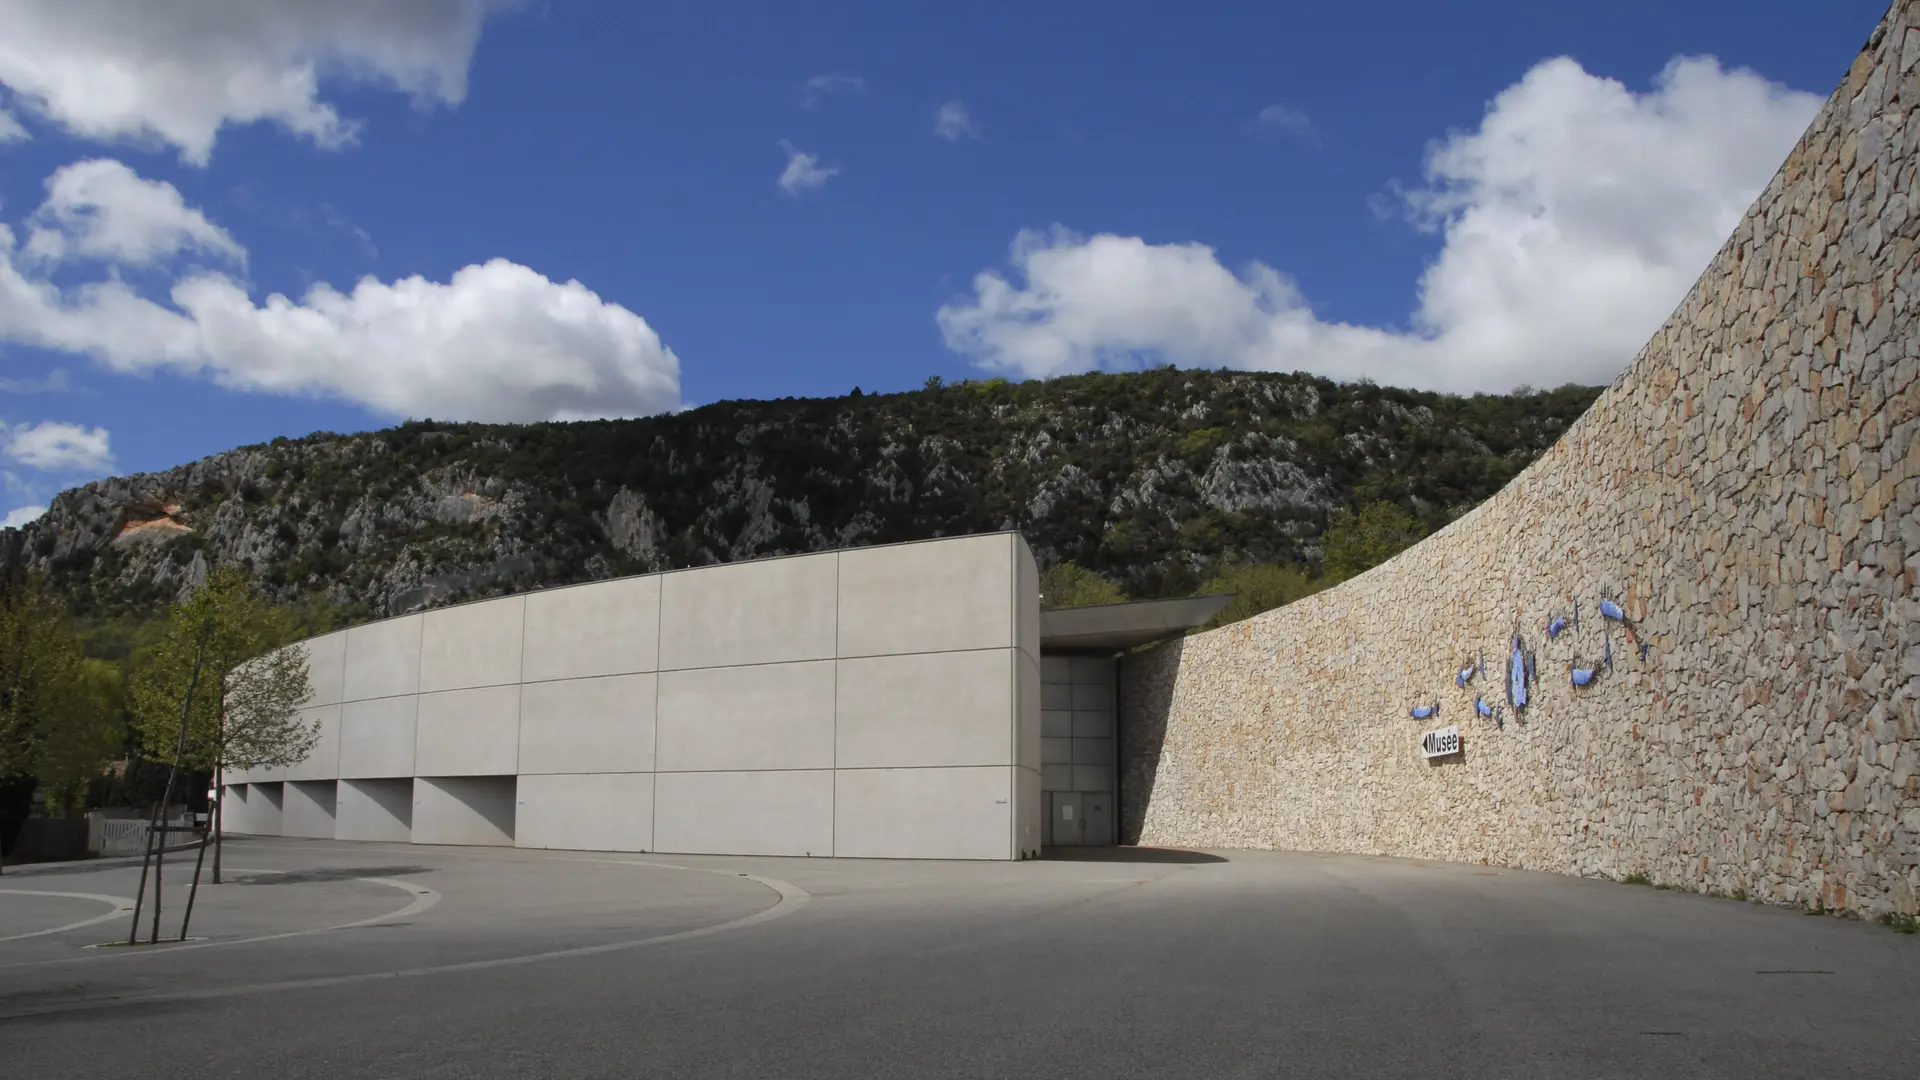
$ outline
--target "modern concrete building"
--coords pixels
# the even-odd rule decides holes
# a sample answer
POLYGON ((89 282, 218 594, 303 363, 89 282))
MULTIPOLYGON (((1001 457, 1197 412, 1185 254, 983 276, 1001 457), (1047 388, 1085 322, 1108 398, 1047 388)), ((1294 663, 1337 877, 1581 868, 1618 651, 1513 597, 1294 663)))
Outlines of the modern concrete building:
POLYGON ((532 592, 384 620, 307 640, 314 696, 304 715, 319 724, 320 744, 301 766, 230 774, 224 794, 232 832, 423 843, 691 853, 1019 860, 1046 846, 1115 843, 1115 654, 1207 620, 1226 597, 1041 612, 1036 561, 1018 533, 1000 533, 727 564, 532 592))

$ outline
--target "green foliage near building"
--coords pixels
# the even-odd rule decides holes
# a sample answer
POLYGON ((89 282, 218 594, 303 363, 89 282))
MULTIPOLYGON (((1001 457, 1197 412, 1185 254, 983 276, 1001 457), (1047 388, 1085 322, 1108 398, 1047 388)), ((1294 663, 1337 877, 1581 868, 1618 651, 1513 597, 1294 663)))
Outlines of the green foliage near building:
POLYGON ((0 590, 0 779, 32 777, 62 797, 85 786, 120 749, 123 739, 118 710, 119 679, 110 665, 87 659, 60 597, 41 578, 8 580, 0 590))
POLYGON ((1194 632, 1202 632, 1280 607, 1317 592, 1329 583, 1299 565, 1253 564, 1230 564, 1223 567, 1196 590, 1197 595, 1232 594, 1233 598, 1222 611, 1194 632))
POLYGON ((1322 541, 1324 575, 1333 582, 1346 580, 1378 565, 1424 538, 1428 531, 1423 523, 1392 502, 1377 501, 1366 505, 1357 512, 1342 510, 1333 515, 1322 541))
POLYGON ((1041 605, 1043 609, 1068 608, 1123 602, 1128 599, 1124 592, 1112 581, 1071 561, 1066 561, 1042 571, 1040 575, 1041 605))
POLYGON ((254 593, 245 574, 233 568, 216 569, 190 597, 172 606, 157 640, 135 670, 130 692, 134 726, 145 756, 154 761, 178 761, 189 770, 293 766, 304 760, 318 740, 317 726, 302 723, 298 711, 311 698, 305 649, 297 644, 285 645, 298 631, 289 613, 254 593))

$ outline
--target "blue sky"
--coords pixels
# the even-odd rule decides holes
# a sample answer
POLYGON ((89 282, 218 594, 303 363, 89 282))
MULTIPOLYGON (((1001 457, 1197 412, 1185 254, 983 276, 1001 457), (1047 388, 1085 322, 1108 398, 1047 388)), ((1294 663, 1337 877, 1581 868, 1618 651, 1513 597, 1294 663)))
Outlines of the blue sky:
POLYGON ((1679 298, 1840 77, 1885 7, 1881 0, 1314 5, 1157 3, 912 5, 421 1, 400 12, 373 0, 0 0, 0 517, 27 518, 58 489, 106 473, 159 469, 272 435, 380 427, 407 416, 516 420, 638 414, 717 400, 911 389, 931 375, 1031 377, 1150 363, 1280 369, 1462 391, 1609 380, 1679 298))

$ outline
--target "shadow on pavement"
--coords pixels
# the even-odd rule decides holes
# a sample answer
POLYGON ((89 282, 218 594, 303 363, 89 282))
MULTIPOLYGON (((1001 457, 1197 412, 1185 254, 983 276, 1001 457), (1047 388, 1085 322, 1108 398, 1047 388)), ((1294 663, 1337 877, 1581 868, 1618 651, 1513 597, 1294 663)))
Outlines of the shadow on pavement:
POLYGON ((419 874, 431 872, 431 868, 417 865, 409 866, 388 866, 314 869, 271 873, 252 873, 231 877, 230 884, 264 885, 278 885, 419 874))
POLYGON ((1107 846, 1103 847, 1043 847, 1041 858, 1045 860, 1114 863, 1151 864, 1196 864, 1229 862, 1225 857, 1203 852, 1178 849, 1131 846, 1107 846))

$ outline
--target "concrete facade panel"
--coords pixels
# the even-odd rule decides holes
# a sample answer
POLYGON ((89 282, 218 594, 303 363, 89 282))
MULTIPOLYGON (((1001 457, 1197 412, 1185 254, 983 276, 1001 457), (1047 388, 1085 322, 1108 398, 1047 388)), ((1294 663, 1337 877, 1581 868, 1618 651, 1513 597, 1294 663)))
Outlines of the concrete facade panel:
POLYGON ((344 778, 411 777, 414 773, 418 700, 415 695, 348 702, 342 707, 340 724, 339 775, 344 778))
POLYGON ((1073 714, 1069 711, 1047 710, 1042 712, 1042 736, 1050 738, 1062 738, 1071 737, 1073 730, 1073 714))
POLYGON ((654 775, 643 773, 523 775, 519 778, 515 824, 515 845, 520 847, 576 850, 641 852, 652 850, 654 775))
POLYGON ((480 777, 419 777, 414 782, 411 838, 413 843, 482 846, 512 846, 514 842, 516 783, 513 777, 484 776, 480 777))
POLYGON ((1037 858, 1041 853, 1045 812, 1042 776, 1034 769, 1021 767, 1014 770, 1015 814, 1013 824, 1017 858, 1037 858))
POLYGON ((654 769, 656 675, 646 673, 523 684, 521 690, 517 768, 520 773, 650 772, 654 769))
POLYGON ((835 655, 836 552, 710 567, 667 574, 661 578, 660 668, 664 669, 701 668, 828 659, 835 655))
POLYGON ((1037 662, 1040 657, 1039 579, 1038 568, 1032 552, 1024 537, 1014 533, 1012 537, 1015 566, 1016 594, 1014 599, 1015 619, 1015 646, 1037 662))
POLYGON ((835 762, 839 768, 1012 765, 1016 732, 1014 689, 1016 650, 1000 649, 974 652, 928 653, 841 660, 839 664, 835 762))
POLYGON ((411 840, 414 780, 408 779, 344 779, 339 782, 336 794, 335 839, 368 841, 407 842, 411 840))
POLYGON ((1072 761, 1072 740, 1068 738, 1042 738, 1041 761, 1043 765, 1070 765, 1072 761))
POLYGON ((834 854, 840 857, 970 859, 1005 859, 1014 858, 1013 766, 965 768, 843 769, 835 774, 834 817, 834 854))
POLYGON ((1046 711, 1070 711, 1072 707, 1072 685, 1067 683, 1042 682, 1042 708, 1046 711))
POLYGON ((281 836, 333 839, 336 834, 336 780, 320 781, 292 781, 284 784, 281 836))
POLYGON ((421 633, 424 620, 422 615, 409 615, 349 628, 346 632, 343 701, 354 701, 416 693, 419 687, 421 633))
MULTIPOLYGON (((321 727, 315 750, 298 766, 230 775, 229 823, 257 831, 354 839, 565 848, 827 856, 834 851, 836 768, 843 774, 918 773, 930 795, 964 811, 913 857, 980 850, 978 808, 964 785, 983 768, 999 777, 997 858, 1018 856, 1029 808, 1018 767, 1038 786, 1043 755, 1043 677, 1022 600, 1030 554, 1017 536, 1006 534, 694 570, 564 589, 385 620, 307 642, 317 699, 302 715, 321 727), (843 591, 858 610, 845 641, 869 655, 840 657, 843 591), (842 590, 841 559, 860 564, 842 590), (897 586, 895 611, 880 602, 897 586), (947 648, 983 640, 992 648, 947 648)), ((890 808, 889 781, 853 776, 851 814, 890 808)), ((855 848, 887 851, 900 824, 855 825, 855 848)), ((1066 712, 1062 765, 1072 776, 1071 712, 1066 712)), ((906 819, 935 812, 907 806, 906 819)))
POLYGON ((526 598, 522 678, 528 682, 647 672, 657 670, 659 651, 661 576, 644 576, 530 593, 526 598))
POLYGON ((1044 764, 1041 768, 1042 787, 1046 791, 1072 791, 1073 774, 1071 764, 1044 764))
POLYGON ((1041 657, 1042 675, 1043 684, 1062 685, 1070 685, 1072 681, 1073 657, 1058 655, 1047 655, 1041 657))
POLYGON ((513 775, 518 761, 520 686, 497 686, 420 695, 415 754, 416 776, 458 776, 513 775))
POLYGON ((840 553, 838 612, 838 656, 849 657, 1014 647, 1016 575, 1010 533, 932 542, 854 549, 840 553))
POLYGON ((425 613, 423 621, 419 683, 420 693, 518 683, 521 678, 522 637, 524 625, 525 597, 515 595, 425 613))
POLYGON ((220 812, 222 816, 220 827, 224 833, 251 834, 249 795, 251 785, 239 782, 227 783, 220 790, 220 812))
POLYGON ((1015 764, 1036 771, 1041 763, 1040 740, 1044 735, 1040 705, 1041 687, 1039 666, 1035 657, 1023 650, 1016 654, 1016 682, 1015 693, 1016 721, 1015 764))
POLYGON ((253 835, 276 836, 281 834, 284 799, 284 784, 280 782, 255 783, 248 784, 247 807, 248 832, 253 835))
POLYGON ((833 854, 835 796, 834 771, 809 771, 656 773, 654 839, 655 851, 746 855, 825 856, 833 854))
POLYGON ((277 770, 280 779, 300 781, 315 780, 331 780, 339 775, 340 731, 343 706, 337 703, 331 705, 301 709, 298 715, 302 725, 317 729, 318 740, 305 759, 297 764, 277 770))
POLYGON ((313 695, 307 703, 308 708, 336 704, 342 701, 345 691, 346 645, 347 632, 343 630, 318 636, 300 643, 307 651, 308 679, 313 695))
POLYGON ((835 683, 836 669, 833 660, 799 663, 672 671, 660 675, 658 766, 660 771, 734 771, 764 769, 822 769, 834 766, 835 683))

